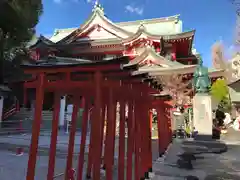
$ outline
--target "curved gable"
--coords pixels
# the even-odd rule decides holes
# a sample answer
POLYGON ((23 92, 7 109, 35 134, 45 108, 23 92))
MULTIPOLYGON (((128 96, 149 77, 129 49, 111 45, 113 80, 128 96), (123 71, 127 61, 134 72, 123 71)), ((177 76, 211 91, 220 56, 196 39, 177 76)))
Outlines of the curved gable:
POLYGON ((106 30, 112 34, 116 34, 118 36, 122 38, 126 38, 132 35, 133 34, 129 32, 116 25, 112 22, 105 16, 103 11, 100 7, 96 7, 93 11, 93 12, 89 19, 77 29, 70 34, 66 37, 59 41, 58 43, 70 43, 75 40, 76 40, 76 38, 84 34, 97 25, 104 28, 106 30))

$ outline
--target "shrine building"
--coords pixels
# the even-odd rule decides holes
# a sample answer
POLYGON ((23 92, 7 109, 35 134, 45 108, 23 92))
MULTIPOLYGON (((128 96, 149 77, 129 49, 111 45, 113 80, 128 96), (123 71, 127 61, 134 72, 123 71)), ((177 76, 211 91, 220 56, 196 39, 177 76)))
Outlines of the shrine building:
MULTIPOLYGON (((191 81, 193 73, 198 63, 199 54, 193 46, 193 42, 195 34, 195 30, 187 31, 183 32, 182 27, 182 22, 179 15, 158 18, 124 22, 113 22, 105 15, 104 10, 100 4, 96 4, 88 18, 85 22, 78 27, 65 29, 56 29, 50 38, 42 36, 35 38, 29 43, 29 47, 31 59, 24 62, 24 64, 48 64, 49 66, 59 64, 76 64, 80 62, 93 62, 123 57, 127 57, 131 63, 139 65, 138 71, 132 73, 148 73, 152 76, 161 81, 163 76, 174 74, 183 75, 183 81, 191 81)), ((22 92, 17 88, 17 92, 19 95, 20 104, 24 104, 31 108, 34 108, 35 96, 35 89, 24 87, 24 98, 22 98, 22 92)), ((45 92, 45 98, 43 106, 43 110, 51 110, 53 106, 53 97, 51 92, 45 92)), ((223 75, 223 70, 219 69, 212 69, 208 71, 211 78, 213 80, 223 75)), ((71 103, 71 99, 66 96, 62 96, 61 105, 61 112, 64 113, 66 108, 66 104, 71 103)), ((31 78, 9 84, 11 87, 19 87, 19 83, 26 84, 31 78)), ((61 122, 63 125, 63 116, 61 122)), ((191 90, 191 87, 186 88, 191 90)))
MULTIPOLYGON (((100 169, 106 169, 106 180, 113 180, 113 171, 116 123, 116 111, 117 103, 120 103, 119 128, 119 142, 118 179, 123 180, 126 173, 127 179, 131 180, 134 174, 135 179, 147 179, 152 168, 151 126, 152 120, 151 108, 157 109, 158 118, 158 145, 159 157, 165 152, 172 139, 171 120, 170 112, 172 107, 171 100, 171 95, 165 88, 161 77, 174 75, 182 75, 181 82, 191 81, 195 70, 198 65, 199 55, 193 47, 195 30, 182 32, 182 22, 179 18, 179 15, 162 18, 148 19, 136 21, 115 23, 106 17, 103 8, 97 3, 87 20, 79 28, 57 29, 49 39, 43 36, 32 41, 30 47, 31 61, 24 61, 22 68, 27 77, 22 81, 24 92, 23 101, 25 105, 30 102, 34 115, 32 119, 32 133, 27 174, 27 180, 34 180, 36 160, 38 148, 38 141, 44 118, 43 110, 53 111, 50 121, 52 129, 47 179, 52 180, 54 172, 58 127, 64 125, 66 104, 73 104, 71 131, 69 136, 68 153, 66 166, 65 179, 71 179, 73 166, 72 164, 75 136, 77 125, 77 115, 79 108, 83 109, 81 142, 77 175, 78 179, 82 179, 83 175, 94 180, 100 180, 100 169), (89 125, 91 128, 87 167, 84 168, 84 159, 87 130, 89 125), (125 169, 125 121, 127 125, 128 140, 127 145, 127 165, 125 169), (128 120, 125 115, 126 105, 128 109, 128 120), (93 114, 89 112, 93 106, 93 114), (88 125, 88 121, 95 122, 88 125), (104 131, 106 121, 106 133, 104 131), (133 154, 135 155, 133 164, 133 154)), ((224 71, 220 69, 211 69, 208 73, 212 81, 223 76, 224 71)), ((190 99, 193 95, 192 86, 184 86, 190 99)))

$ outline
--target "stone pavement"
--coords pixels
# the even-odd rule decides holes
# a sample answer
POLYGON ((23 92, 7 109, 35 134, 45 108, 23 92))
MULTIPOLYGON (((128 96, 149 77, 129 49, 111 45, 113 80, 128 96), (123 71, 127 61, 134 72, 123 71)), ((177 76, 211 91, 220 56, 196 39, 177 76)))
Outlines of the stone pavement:
MULTIPOLYGON (((0 136, 0 149, 2 150, 6 150, 15 151, 17 147, 23 147, 26 153, 27 152, 28 152, 31 141, 31 134, 21 134, 17 135, 8 135, 0 136)), ((39 139, 39 153, 43 155, 46 151, 48 155, 50 144, 50 140, 51 136, 50 132, 41 132, 39 139)), ((66 153, 68 148, 68 144, 69 134, 64 134, 66 133, 62 132, 58 134, 57 147, 57 154, 66 153)), ((75 137, 75 141, 74 152, 79 152, 80 148, 80 144, 81 134, 80 132, 77 132, 75 137)), ((88 147, 90 140, 89 136, 88 138, 87 136, 86 143, 86 147, 85 151, 87 154, 88 150, 88 147)))
MULTIPOLYGON (((0 167, 0 180, 13 180, 11 179, 20 180, 25 180, 25 176, 27 167, 29 146, 30 145, 31 135, 29 134, 24 134, 22 135, 6 135, 0 136, 0 156, 1 160, 0 167), (24 155, 19 157, 15 155, 15 154, 17 147, 24 147, 24 155), (12 175, 12 172, 16 172, 16 173, 12 175)), ((48 155, 50 143, 50 132, 41 132, 39 139, 39 149, 37 162, 36 169, 36 180, 42 180, 46 179, 47 174, 48 160, 48 155)), ((57 150, 56 161, 55 173, 60 174, 64 172, 66 164, 68 141, 69 135, 62 132, 58 136, 57 150)), ((77 166, 77 162, 80 145, 81 132, 78 132, 75 137, 75 143, 74 152, 75 156, 73 158, 75 169, 77 166)), ((118 148, 118 137, 116 137, 115 152, 115 156, 114 179, 117 179, 117 170, 118 148)), ((153 154, 153 159, 156 159, 158 156, 158 140, 152 140, 153 154)), ((87 161, 88 143, 89 145, 89 136, 86 143, 87 143, 85 151, 85 161, 87 161)), ((55 179, 60 180, 65 177, 62 175, 55 179)))
POLYGON ((222 154, 202 154, 201 159, 197 159, 193 164, 194 170, 187 170, 178 168, 176 164, 177 158, 178 160, 177 154, 184 152, 182 145, 183 142, 180 140, 176 140, 170 145, 169 149, 164 158, 158 158, 156 162, 154 163, 153 168, 155 175, 152 179, 155 180, 183 180, 187 176, 191 175, 196 176, 201 180, 221 180, 218 178, 222 178, 234 180, 240 179, 240 158, 239 154, 240 150, 240 132, 234 132, 229 128, 229 133, 223 136, 223 140, 222 141, 226 143, 228 147, 228 151, 222 154))
MULTIPOLYGON (((27 166, 28 158, 28 154, 24 154, 21 156, 16 156, 12 153, 8 151, 1 151, 0 156, 1 161, 0 162, 0 179, 3 180, 25 180, 26 178, 27 166)), ((46 156, 38 156, 37 159, 35 180, 45 180, 47 176, 48 164, 48 157, 46 156)), ((56 180, 61 180, 65 179, 63 174, 65 170, 66 159, 64 158, 56 158, 56 162, 55 169, 56 180)), ((73 157, 73 167, 76 168, 77 166, 77 159, 73 157)))

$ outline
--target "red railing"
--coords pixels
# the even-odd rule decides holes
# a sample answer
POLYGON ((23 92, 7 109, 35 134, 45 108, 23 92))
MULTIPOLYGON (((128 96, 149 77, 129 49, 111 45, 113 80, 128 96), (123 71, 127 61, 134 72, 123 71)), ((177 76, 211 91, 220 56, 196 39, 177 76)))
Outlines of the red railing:
POLYGON ((19 103, 17 99, 15 102, 16 103, 12 105, 9 109, 4 112, 3 113, 2 120, 4 120, 13 115, 20 110, 19 103))

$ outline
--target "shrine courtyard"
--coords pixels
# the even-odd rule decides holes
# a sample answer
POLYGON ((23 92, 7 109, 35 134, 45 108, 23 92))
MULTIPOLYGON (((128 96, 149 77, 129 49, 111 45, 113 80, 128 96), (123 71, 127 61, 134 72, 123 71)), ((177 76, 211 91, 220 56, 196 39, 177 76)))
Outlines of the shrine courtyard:
MULTIPOLYGON (((186 175, 195 175, 203 179, 212 174, 217 175, 227 174, 225 172, 236 175, 240 174, 239 173, 240 159, 238 155, 240 148, 240 142, 236 141, 236 137, 240 135, 232 130, 228 136, 223 137, 223 139, 228 145, 228 152, 221 154, 211 154, 205 155, 203 159, 199 160, 194 164, 195 168, 192 170, 188 170, 180 169, 174 166, 177 158, 175 155, 182 151, 179 145, 179 142, 175 142, 171 145, 165 158, 158 158, 158 146, 156 140, 152 140, 153 160, 153 170, 155 174, 154 180, 160 179, 167 180, 183 180, 186 175)), ((2 135, 0 141, 0 156, 1 160, 0 167, 0 177, 5 180, 13 180, 11 179, 20 180, 25 179, 28 157, 28 149, 30 142, 31 134, 24 134, 20 135, 2 135), (16 152, 18 147, 23 147, 24 154, 20 156, 16 156, 16 152)), ((48 154, 50 142, 50 132, 41 132, 39 139, 39 147, 36 168, 36 180, 41 180, 45 178, 47 174, 48 164, 48 154)), ((59 180, 64 179, 63 173, 65 169, 67 154, 67 145, 69 136, 63 132, 59 132, 58 138, 56 159, 55 174, 54 179, 59 180)), ((77 133, 75 137, 76 138, 74 150, 73 163, 73 168, 77 168, 77 160, 80 144, 80 133, 77 133)), ((115 155, 115 169, 113 175, 115 180, 117 178, 117 164, 118 146, 117 148, 118 138, 116 138, 115 155)), ((86 143, 86 154, 88 150, 88 143, 86 143)), ((87 156, 85 156, 85 163, 86 165, 87 156)), ((102 171, 102 177, 104 177, 104 171, 102 171)), ((87 138, 87 142, 89 142, 89 138, 87 138)))
MULTIPOLYGON (((25 133, 27 134, 9 135, 2 135, 0 139, 0 158, 2 159, 2 163, 0 163, 0 177, 6 180, 13 180, 11 179, 20 180, 25 179, 26 177, 29 147, 31 142, 31 133, 25 133), (23 148, 23 155, 16 155, 19 148, 23 148), (13 175, 12 171, 16 172, 13 175)), ((50 147, 51 133, 47 131, 40 133, 39 140, 39 146, 36 167, 36 174, 35 176, 36 180, 42 180, 46 178, 48 170, 48 160, 49 151, 50 147)), ((59 132, 57 146, 56 157, 55 174, 54 179, 59 180, 64 179, 64 174, 66 167, 67 155, 69 134, 67 134, 64 132, 59 132)), ((73 160, 73 168, 77 170, 78 157, 80 149, 80 143, 81 135, 79 131, 75 137, 75 142, 73 160)), ((116 136, 115 153, 114 159, 115 157, 113 176, 114 179, 117 179, 117 168, 118 148, 118 144, 119 138, 116 136)), ((158 144, 157 140, 152 140, 153 154, 153 162, 158 158, 158 144)), ((87 156, 89 149, 89 136, 87 136, 86 143, 85 151, 84 164, 86 167, 87 156)), ((104 171, 102 171, 102 176, 104 176, 104 171)))

